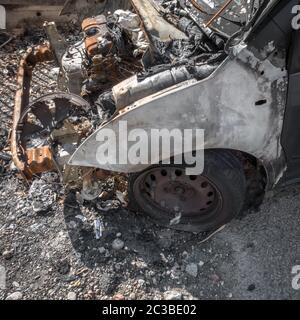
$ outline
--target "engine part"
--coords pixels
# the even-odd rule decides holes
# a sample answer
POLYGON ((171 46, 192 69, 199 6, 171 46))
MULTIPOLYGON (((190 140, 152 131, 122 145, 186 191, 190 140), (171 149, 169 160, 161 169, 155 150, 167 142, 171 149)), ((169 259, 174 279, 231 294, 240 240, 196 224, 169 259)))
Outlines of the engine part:
MULTIPOLYGON (((83 40, 70 47, 62 58, 62 64, 69 91, 76 94, 88 95, 95 92, 103 92, 109 89, 114 85, 138 72, 142 70, 142 64, 136 57, 136 50, 141 50, 142 42, 139 43, 140 47, 134 45, 132 40, 134 35, 127 33, 116 21, 117 17, 109 16, 110 20, 109 22, 104 15, 94 17, 85 19, 82 24, 82 29, 85 35, 83 40)), ((135 40, 139 41, 139 37, 135 40)))
POLYGON ((115 11, 113 15, 116 19, 118 24, 125 32, 125 33, 129 35, 131 41, 135 48, 133 55, 136 57, 139 57, 144 54, 149 47, 149 41, 147 41, 146 36, 142 28, 142 22, 138 15, 131 11, 127 10, 127 11, 119 9, 115 11))
POLYGON ((143 80, 139 81, 137 76, 134 76, 117 85, 112 89, 114 98, 116 105, 117 111, 129 105, 138 100, 162 90, 177 84, 193 78, 202 79, 210 75, 215 69, 217 65, 208 65, 204 64, 206 65, 189 67, 185 66, 178 67, 158 73, 143 80))
POLYGON ((81 41, 70 47, 63 56, 61 64, 64 75, 65 81, 69 92, 75 94, 80 95, 82 90, 82 85, 84 80, 87 76, 83 66, 83 64, 85 53, 85 47, 83 41, 81 41))
POLYGON ((93 57, 97 54, 107 55, 112 50, 113 44, 112 39, 109 39, 110 34, 107 25, 107 21, 105 15, 100 15, 95 17, 85 19, 82 23, 82 30, 85 36, 85 48, 87 53, 89 57, 93 57))

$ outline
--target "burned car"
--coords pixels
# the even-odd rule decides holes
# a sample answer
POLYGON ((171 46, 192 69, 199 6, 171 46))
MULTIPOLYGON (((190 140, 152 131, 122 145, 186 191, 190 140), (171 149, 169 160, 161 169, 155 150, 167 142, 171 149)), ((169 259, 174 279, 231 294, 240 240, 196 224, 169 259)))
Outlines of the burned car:
MULTIPOLYGON (((300 176, 297 120, 300 99, 297 88, 299 69, 299 32, 292 29, 292 7, 300 1, 256 0, 245 1, 223 0, 133 0, 105 2, 106 7, 91 17, 85 17, 82 23, 82 39, 70 47, 58 33, 54 23, 44 23, 50 43, 29 49, 21 62, 18 77, 19 88, 16 96, 11 146, 14 162, 25 178, 29 179, 45 171, 57 170, 66 184, 82 182, 84 198, 90 200, 98 196, 96 182, 111 171, 128 175, 128 190, 130 203, 135 210, 146 213, 159 224, 186 231, 201 232, 216 230, 230 221, 247 205, 258 203, 265 192, 278 184, 296 181, 300 176), (204 171, 198 175, 189 175, 185 173, 186 164, 177 164, 173 159, 179 155, 174 153, 167 159, 162 151, 155 164, 135 163, 99 163, 96 153, 102 142, 98 138, 100 133, 109 129, 116 132, 121 121, 126 121, 128 131, 141 128, 148 133, 153 129, 203 129, 205 133, 204 146, 204 171), (38 62, 56 59, 60 66, 59 81, 61 92, 46 95, 29 104, 31 72, 38 62)), ((117 141, 117 149, 130 143, 127 136, 119 134, 117 141)), ((195 153, 193 146, 185 152, 195 153)))

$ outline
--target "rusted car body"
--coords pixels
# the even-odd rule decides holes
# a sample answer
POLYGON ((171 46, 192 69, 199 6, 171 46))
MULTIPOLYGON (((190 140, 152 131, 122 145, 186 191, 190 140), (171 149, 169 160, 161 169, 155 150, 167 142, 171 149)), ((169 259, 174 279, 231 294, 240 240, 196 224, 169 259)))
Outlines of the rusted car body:
MULTIPOLYGON (((162 224, 189 231, 205 231, 217 228, 226 223, 239 212, 252 189, 257 187, 261 193, 280 183, 286 183, 299 179, 300 175, 297 138, 299 129, 294 119, 298 114, 300 100, 297 85, 299 74, 298 61, 299 33, 292 29, 292 8, 300 1, 249 1, 244 5, 235 1, 155 1, 133 0, 119 5, 127 11, 116 12, 113 19, 132 24, 137 15, 140 20, 139 27, 115 30, 111 33, 111 16, 105 15, 85 19, 83 23, 84 39, 73 50, 69 48, 66 55, 53 27, 46 25, 50 40, 52 53, 58 60, 64 71, 64 82, 69 93, 86 96, 98 96, 90 104, 99 106, 101 122, 87 130, 68 159, 68 166, 95 168, 132 175, 131 192, 132 201, 137 201, 138 210, 143 210, 162 224), (157 165, 108 163, 100 165, 95 154, 101 143, 97 138, 103 130, 111 129, 117 133, 120 121, 127 121, 128 131, 141 127, 148 133, 153 129, 203 129, 205 133, 204 147, 207 154, 206 169, 200 177, 184 177, 176 165, 165 166, 163 152, 159 157, 157 165), (138 195, 145 193, 149 200, 138 195), (167 179, 175 172, 176 178, 167 179), (129 37, 130 41, 124 42, 124 38, 129 37), (224 171, 218 173, 218 167, 224 171), (198 180, 201 186, 194 184, 198 180)), ((25 140, 38 129, 24 122, 28 97, 23 91, 29 87, 26 79, 36 60, 40 60, 39 53, 49 49, 38 48, 34 56, 30 51, 21 64, 19 75, 20 90, 17 94, 12 145, 15 163, 28 179, 38 171, 32 164, 32 149, 24 158, 25 140)), ((89 109, 88 104, 73 95, 64 101, 76 108, 89 109)), ((118 146, 128 144, 127 136, 119 135, 118 146)), ((42 162, 41 168, 52 168, 48 162, 42 162)), ((30 106, 29 110, 37 115, 37 106, 30 106)), ((47 150, 39 150, 42 158, 52 159, 43 155, 47 150)), ((67 111, 60 120, 65 119, 70 115, 67 111)))

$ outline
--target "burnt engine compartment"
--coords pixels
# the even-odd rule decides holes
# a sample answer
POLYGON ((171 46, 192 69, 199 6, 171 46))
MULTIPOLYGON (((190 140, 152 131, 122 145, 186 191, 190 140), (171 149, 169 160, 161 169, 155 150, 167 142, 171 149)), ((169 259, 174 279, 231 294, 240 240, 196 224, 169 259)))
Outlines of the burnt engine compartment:
POLYGON ((91 104, 96 104, 101 118, 103 113, 111 115, 116 111, 140 99, 159 91, 190 79, 196 79, 200 80, 210 75, 226 56, 225 50, 226 36, 204 27, 203 23, 196 24, 181 1, 159 1, 151 3, 154 12, 147 12, 150 17, 150 23, 140 10, 140 12, 119 9, 107 16, 101 15, 85 19, 82 23, 82 40, 67 49, 61 60, 61 65, 67 90, 72 93, 87 97, 91 104))

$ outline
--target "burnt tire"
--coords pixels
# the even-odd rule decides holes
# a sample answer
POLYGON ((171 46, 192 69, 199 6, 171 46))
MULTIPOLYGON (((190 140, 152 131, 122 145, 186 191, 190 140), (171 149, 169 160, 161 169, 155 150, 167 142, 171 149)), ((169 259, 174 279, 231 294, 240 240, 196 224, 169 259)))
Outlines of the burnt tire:
POLYGON ((191 232, 209 232, 215 230, 228 222, 238 215, 242 209, 244 203, 246 191, 246 181, 241 162, 230 151, 216 150, 209 150, 205 152, 205 161, 204 170, 202 174, 198 176, 187 176, 183 173, 186 166, 180 165, 154 165, 141 172, 129 175, 129 196, 130 206, 132 210, 146 214, 153 219, 156 224, 171 228, 191 232), (151 181, 153 181, 154 188, 151 188, 151 181), (177 190, 181 191, 177 198, 177 190), (174 178, 174 173, 179 176, 174 178))

